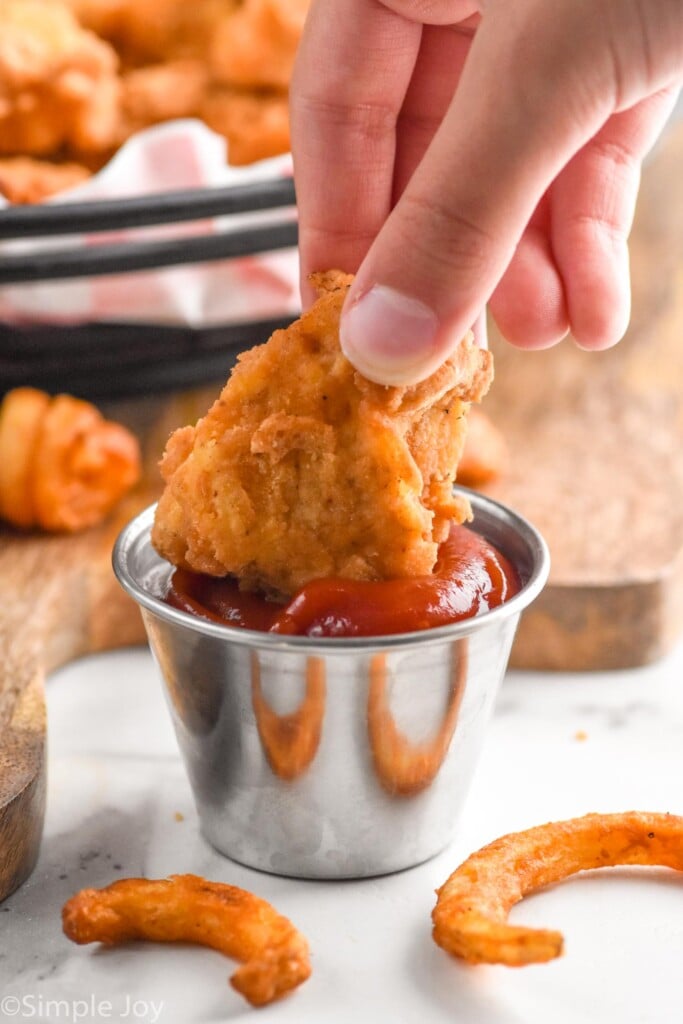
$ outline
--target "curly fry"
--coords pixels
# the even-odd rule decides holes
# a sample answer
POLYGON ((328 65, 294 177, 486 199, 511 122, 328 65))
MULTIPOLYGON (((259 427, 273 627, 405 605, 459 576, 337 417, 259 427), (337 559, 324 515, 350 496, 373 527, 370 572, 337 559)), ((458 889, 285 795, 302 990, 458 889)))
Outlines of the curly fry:
POLYGON ((43 392, 30 388, 18 388, 6 395, 0 407, 0 516, 15 525, 26 528, 35 523, 35 513, 31 487, 33 460, 41 433, 43 420, 50 402, 49 396, 43 392))
POLYGON ((45 529, 73 531, 99 522, 139 478, 139 452, 137 442, 127 430, 118 424, 105 421, 94 406, 67 395, 59 395, 53 400, 45 418, 41 442, 36 453, 34 492, 37 520, 45 529))
POLYGON ((683 871, 683 817, 656 813, 626 812, 617 814, 589 814, 583 817, 544 825, 502 837, 472 855, 456 870, 439 890, 437 903, 433 912, 433 939, 446 951, 471 963, 498 963, 515 966, 548 961, 563 953, 563 937, 560 932, 509 925, 506 920, 511 908, 530 892, 584 870, 621 865, 660 865, 683 871))
POLYGON ((52 399, 42 392, 23 388, 8 393, 0 408, 0 514, 8 521, 20 527, 38 526, 50 531, 77 531, 101 521, 114 506, 139 479, 141 470, 139 446, 135 438, 122 425, 104 420, 98 410, 88 403, 64 394, 52 399))
POLYGON ((268 761, 274 773, 280 778, 290 781, 304 773, 315 757, 319 746, 324 714, 326 690, 324 662, 319 658, 311 657, 306 660, 306 692, 303 702, 293 713, 281 716, 274 712, 262 695, 259 657, 254 653, 251 660, 252 680, 252 701, 259 735, 268 761))
POLYGON ((146 940, 162 942, 188 942, 207 946, 242 962, 229 981, 253 1006, 262 1006, 283 996, 307 979, 311 972, 307 942, 286 917, 282 916, 266 901, 242 889, 188 874, 155 881, 139 878, 122 879, 101 890, 85 889, 74 895, 62 908, 63 932, 73 941, 80 944, 95 942, 113 945, 133 940, 146 940))
POLYGON ((397 728, 386 698, 386 656, 382 654, 374 655, 370 665, 370 683, 368 703, 368 729, 374 766, 383 788, 394 796, 412 796, 426 789, 436 776, 445 758, 456 727, 468 672, 468 655, 467 640, 463 639, 453 652, 451 689, 447 709, 438 731, 434 737, 424 743, 412 744, 397 728))

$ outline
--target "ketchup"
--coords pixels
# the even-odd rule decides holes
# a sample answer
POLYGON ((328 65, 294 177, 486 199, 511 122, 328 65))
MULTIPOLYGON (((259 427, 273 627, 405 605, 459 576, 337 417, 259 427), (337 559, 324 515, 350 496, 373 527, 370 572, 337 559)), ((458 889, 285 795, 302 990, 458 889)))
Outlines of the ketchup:
POLYGON ((383 581, 359 581, 337 578, 312 580, 286 604, 277 604, 253 592, 242 592, 232 577, 218 578, 177 569, 172 576, 166 602, 177 609, 225 625, 283 634, 324 637, 378 636, 433 628, 478 615, 503 603, 520 591, 520 581, 517 571, 507 558, 479 535, 462 526, 453 525, 447 538, 440 546, 436 565, 432 575, 383 581))

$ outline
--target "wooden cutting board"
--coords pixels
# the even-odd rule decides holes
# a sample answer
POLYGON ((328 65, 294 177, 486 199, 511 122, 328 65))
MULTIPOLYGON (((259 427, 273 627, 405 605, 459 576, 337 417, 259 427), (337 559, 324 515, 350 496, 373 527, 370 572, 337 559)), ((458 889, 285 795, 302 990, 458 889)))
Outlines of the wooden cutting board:
MULTIPOLYGON (((543 353, 521 353, 502 343, 496 344, 497 382, 485 406, 509 438, 510 467, 489 492, 528 516, 546 535, 554 562, 546 593, 523 617, 512 663, 528 668, 589 669, 640 665, 664 653, 683 629, 683 195, 679 182, 683 165, 683 125, 662 146, 647 170, 633 242, 634 318, 628 337, 616 350, 600 355, 583 354, 568 343, 543 353)), ((145 641, 139 612, 116 584, 110 565, 112 543, 124 522, 156 497, 156 463, 169 431, 202 415, 217 391, 215 386, 178 396, 113 403, 104 412, 134 428, 144 443, 146 482, 105 526, 68 539, 0 531, 0 901, 29 875, 37 856, 44 815, 46 726, 43 687, 48 672, 82 654, 145 641)))
POLYGON ((584 353, 568 342, 540 353, 521 352, 495 338, 496 380, 484 408, 505 433, 510 449, 509 469, 488 492, 528 517, 544 534, 550 546, 552 563, 549 586, 523 618, 511 661, 515 666, 539 669, 614 669, 645 664, 666 653, 683 630, 683 123, 674 126, 646 167, 632 240, 633 316, 627 336, 616 348, 604 353, 584 353))

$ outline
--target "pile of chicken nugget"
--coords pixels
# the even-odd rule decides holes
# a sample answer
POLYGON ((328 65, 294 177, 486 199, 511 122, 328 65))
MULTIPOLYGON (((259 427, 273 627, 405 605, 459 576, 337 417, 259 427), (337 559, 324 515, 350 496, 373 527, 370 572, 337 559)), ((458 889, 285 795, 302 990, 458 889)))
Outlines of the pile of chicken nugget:
POLYGON ((0 194, 17 203, 37 202, 77 184, 102 167, 133 132, 175 118, 197 117, 228 140, 229 163, 240 166, 289 150, 287 94, 294 58, 310 0, 11 0, 2 0, 0 7, 0 194))

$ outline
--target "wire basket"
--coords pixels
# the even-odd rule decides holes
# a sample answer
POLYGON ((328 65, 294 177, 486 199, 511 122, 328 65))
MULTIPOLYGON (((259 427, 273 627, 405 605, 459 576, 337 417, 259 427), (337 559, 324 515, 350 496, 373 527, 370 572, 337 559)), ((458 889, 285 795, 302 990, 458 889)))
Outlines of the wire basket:
MULTIPOLYGON (((292 314, 201 328, 151 323, 94 322, 71 325, 58 324, 0 325, 0 394, 16 386, 36 386, 51 392, 69 390, 89 398, 116 397, 177 389, 205 383, 223 377, 239 351, 265 340, 272 331, 291 322, 292 314)), ((289 177, 237 186, 164 193, 142 197, 86 203, 8 208, 0 213, 0 240, 37 238, 46 239, 88 232, 105 234, 123 229, 176 224, 295 206, 294 184, 289 177)), ((292 219, 205 234, 150 241, 103 242, 95 246, 54 248, 0 259, 0 286, 103 276, 242 257, 289 248, 298 244, 298 224, 292 219)))

